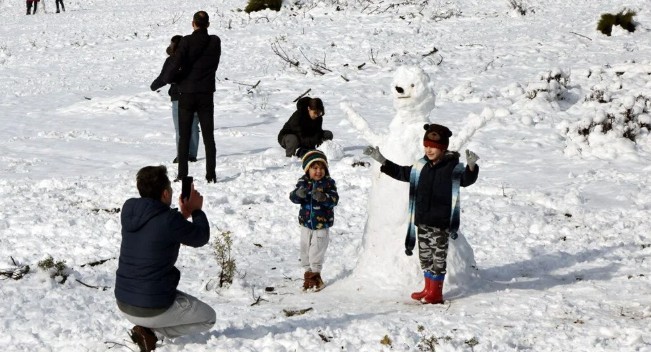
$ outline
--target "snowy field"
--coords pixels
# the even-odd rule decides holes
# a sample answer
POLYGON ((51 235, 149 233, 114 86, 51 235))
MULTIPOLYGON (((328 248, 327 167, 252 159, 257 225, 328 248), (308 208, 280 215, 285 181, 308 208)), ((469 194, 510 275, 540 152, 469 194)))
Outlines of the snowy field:
MULTIPOLYGON (((183 272, 179 288, 214 306, 219 318, 211 332, 164 341, 156 351, 651 351, 651 202, 647 193, 651 184, 651 87, 651 12, 647 1, 523 0, 525 16, 512 9, 509 1, 460 0, 419 2, 374 0, 289 3, 279 12, 243 13, 244 1, 65 0, 66 13, 54 14, 54 1, 42 0, 37 15, 25 16, 25 1, 0 0, 0 272, 28 265, 32 270, 17 281, 3 275, 0 285, 0 351, 135 351, 126 331, 133 326, 117 311, 113 291, 120 241, 120 208, 126 199, 137 196, 135 174, 143 165, 167 165, 171 179, 176 176, 174 131, 167 88, 152 93, 148 86, 160 71, 171 35, 191 33, 191 15, 202 8, 212 17, 209 32, 221 36, 223 50, 215 95, 215 129, 218 183, 206 185, 203 146, 190 169, 212 227, 211 244, 198 249, 182 248, 177 266, 183 272), (378 131, 385 131, 395 114, 390 84, 399 65, 418 65, 430 75, 437 101, 429 120, 448 126, 454 133, 452 145, 462 151, 469 147, 481 157, 478 183, 462 190, 461 230, 474 250, 480 276, 470 285, 444 287, 444 305, 422 305, 408 298, 422 284, 406 287, 401 278, 377 280, 356 264, 363 253, 368 209, 393 211, 391 204, 368 204, 376 169, 361 152, 367 144, 340 106, 345 100, 378 131), (293 100, 308 90, 325 102, 324 128, 332 130, 342 151, 329 165, 340 195, 323 275, 328 287, 319 293, 302 293, 302 273, 298 260, 298 208, 287 197, 301 174, 300 160, 285 158, 275 135, 294 110, 293 100), (220 270, 212 245, 225 232, 231 232, 238 271, 231 287, 217 287, 220 270), (594 30, 601 13, 617 13, 626 7, 637 12, 638 30, 631 34, 616 26, 610 38, 594 30), (634 142, 618 133, 621 123, 604 135, 593 125, 630 115, 639 122, 634 142), (63 283, 36 265, 48 256, 66 263, 68 276, 63 283), (294 68, 273 52, 275 47, 300 64, 294 68), (310 309, 303 315, 287 316, 283 311, 310 309)), ((392 264, 378 256, 378 266, 392 264)))

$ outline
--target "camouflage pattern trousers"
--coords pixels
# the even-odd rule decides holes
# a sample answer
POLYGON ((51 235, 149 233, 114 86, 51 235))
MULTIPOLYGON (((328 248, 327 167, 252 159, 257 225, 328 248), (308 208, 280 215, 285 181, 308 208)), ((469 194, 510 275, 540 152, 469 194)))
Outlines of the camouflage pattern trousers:
POLYGON ((437 275, 444 275, 446 272, 446 260, 448 249, 448 239, 449 235, 446 230, 434 227, 423 225, 418 225, 417 232, 420 264, 423 271, 429 271, 437 275))

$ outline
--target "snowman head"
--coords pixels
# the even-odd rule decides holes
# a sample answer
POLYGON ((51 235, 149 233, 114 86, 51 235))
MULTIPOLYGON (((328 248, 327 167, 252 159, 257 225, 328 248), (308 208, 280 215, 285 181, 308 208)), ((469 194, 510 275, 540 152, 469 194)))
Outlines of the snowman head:
POLYGON ((429 75, 417 66, 401 66, 395 71, 391 88, 394 101, 394 108, 399 112, 405 111, 414 114, 427 116, 434 107, 435 101, 435 94, 431 86, 429 75))

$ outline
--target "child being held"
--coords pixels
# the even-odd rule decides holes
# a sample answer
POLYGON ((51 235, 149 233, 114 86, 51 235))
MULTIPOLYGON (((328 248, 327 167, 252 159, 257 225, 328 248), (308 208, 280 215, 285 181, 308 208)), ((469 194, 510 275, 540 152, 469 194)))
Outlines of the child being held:
POLYGON ((329 241, 329 229, 334 223, 334 208, 338 202, 338 196, 335 181, 329 176, 327 158, 321 151, 311 150, 302 157, 302 165, 305 173, 298 181, 294 190, 290 193, 289 198, 293 203, 301 205, 298 218, 301 227, 300 254, 301 263, 305 271, 303 287, 304 290, 313 289, 317 291, 321 290, 325 285, 320 275, 329 241))

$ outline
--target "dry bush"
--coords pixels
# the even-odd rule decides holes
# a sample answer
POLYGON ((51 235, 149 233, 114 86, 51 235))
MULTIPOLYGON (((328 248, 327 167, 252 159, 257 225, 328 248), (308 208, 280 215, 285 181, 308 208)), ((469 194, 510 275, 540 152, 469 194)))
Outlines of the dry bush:
POLYGON ((602 14, 597 26, 597 30, 606 35, 611 36, 613 26, 618 25, 629 32, 634 32, 636 28, 636 25, 633 19, 637 12, 634 11, 625 9, 615 15, 607 13, 602 14))

